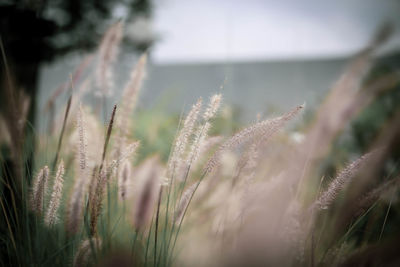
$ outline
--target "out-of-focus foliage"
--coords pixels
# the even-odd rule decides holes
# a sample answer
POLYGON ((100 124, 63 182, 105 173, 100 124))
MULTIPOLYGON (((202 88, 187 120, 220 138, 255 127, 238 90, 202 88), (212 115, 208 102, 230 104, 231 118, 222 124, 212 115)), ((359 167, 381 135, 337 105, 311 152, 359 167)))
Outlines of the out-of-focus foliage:
MULTIPOLYGON (((14 57, 18 57, 18 61, 22 61, 29 62, 50 60, 57 56, 64 54, 73 50, 90 50, 97 46, 102 35, 110 23, 114 22, 119 19, 127 20, 127 24, 134 23, 137 17, 150 17, 152 9, 151 2, 147 0, 135 0, 131 1, 121 0, 116 1, 112 0, 97 0, 79 1, 75 0, 65 1, 61 0, 49 1, 29 1, 9 0, 0 2, 0 32, 8 53, 14 57)), ((143 50, 149 47, 152 41, 144 42, 140 42, 127 38, 129 46, 138 49, 143 50)))
MULTIPOLYGON (((378 135, 381 128, 383 127, 386 120, 394 115, 397 110, 398 112, 400 105, 400 83, 396 83, 387 90, 377 96, 367 109, 364 110, 354 121, 352 125, 352 130, 354 146, 351 148, 361 151, 365 151, 374 139, 378 135)), ((395 54, 388 57, 384 57, 383 59, 379 60, 372 70, 369 78, 370 80, 377 79, 391 73, 395 73, 400 71, 400 54, 395 54)))

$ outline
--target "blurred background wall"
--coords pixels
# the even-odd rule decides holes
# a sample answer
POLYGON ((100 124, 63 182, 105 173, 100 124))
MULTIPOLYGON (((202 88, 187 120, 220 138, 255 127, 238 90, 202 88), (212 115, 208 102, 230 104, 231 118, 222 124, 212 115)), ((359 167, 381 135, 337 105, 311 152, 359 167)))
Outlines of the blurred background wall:
MULTIPOLYGON (((390 22, 395 27, 395 33, 389 42, 383 47, 378 55, 384 61, 396 57, 400 42, 400 34, 396 30, 400 25, 400 0, 350 0, 326 1, 306 0, 302 1, 288 0, 284 1, 252 0, 247 1, 231 0, 211 1, 178 0, 62 1, 6 1, 1 4, 1 35, 11 65, 15 66, 15 74, 20 82, 19 86, 38 97, 38 106, 33 105, 34 110, 43 111, 45 103, 62 82, 68 81, 69 76, 85 55, 95 50, 108 26, 121 19, 125 25, 123 46, 115 66, 116 81, 113 96, 108 99, 109 108, 117 99, 139 54, 147 50, 150 60, 146 82, 139 103, 139 108, 150 108, 158 105, 170 112, 179 112, 200 96, 207 97, 213 92, 222 90, 226 103, 238 109, 242 120, 254 120, 256 114, 280 111, 294 105, 305 102, 311 107, 318 103, 339 76, 348 58, 366 45, 376 29, 385 22, 390 22)), ((66 94, 59 99, 65 103, 66 94)))
MULTIPOLYGON (((127 41, 149 43, 150 64, 144 90, 141 96, 140 107, 148 108, 163 102, 167 111, 177 112, 201 96, 208 96, 213 92, 220 90, 224 93, 225 102, 239 109, 243 120, 253 120, 257 113, 266 113, 287 108, 296 104, 305 102, 312 106, 320 100, 330 88, 333 82, 338 79, 347 59, 365 45, 379 26, 388 21, 396 27, 400 26, 400 2, 393 0, 312 1, 269 1, 265 0, 233 1, 201 1, 157 0, 151 2, 151 16, 140 15, 126 23, 125 33, 127 41)), ((73 53, 58 59, 52 63, 42 65, 40 77, 41 101, 45 101, 46 96, 57 87, 61 80, 66 80, 68 75, 79 62, 82 54, 73 53)), ((131 68, 135 63, 138 54, 131 50, 127 45, 121 54, 116 69, 117 76, 116 97, 123 86, 131 68)), ((396 53, 400 39, 400 35, 396 32, 391 40, 381 49, 381 55, 392 56, 396 53)), ((126 18, 130 10, 119 4, 113 12, 115 18, 126 18)))

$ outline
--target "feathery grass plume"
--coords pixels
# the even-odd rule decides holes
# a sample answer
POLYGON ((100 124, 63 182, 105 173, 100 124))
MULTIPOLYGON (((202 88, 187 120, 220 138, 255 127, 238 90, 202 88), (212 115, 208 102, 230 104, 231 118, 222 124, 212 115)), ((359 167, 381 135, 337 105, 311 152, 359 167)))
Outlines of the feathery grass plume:
POLYGON ((220 106, 221 101, 222 99, 222 95, 220 94, 216 94, 211 97, 211 98, 208 106, 206 110, 203 115, 203 119, 206 121, 207 121, 213 118, 217 112, 220 106))
POLYGON ((224 151, 236 148, 237 147, 252 140, 259 138, 266 140, 267 139, 283 127, 285 123, 292 119, 305 105, 300 105, 302 106, 298 106, 291 111, 287 113, 282 116, 272 119, 265 120, 248 127, 240 131, 233 136, 221 145, 207 163, 204 169, 204 173, 206 174, 212 171, 213 168, 220 164, 220 157, 224 151))
POLYGON ((330 184, 325 192, 323 192, 319 198, 315 201, 314 206, 319 209, 326 209, 330 206, 337 196, 342 190, 351 180, 355 176, 362 166, 366 163, 373 153, 373 152, 364 155, 359 158, 342 170, 330 184))
POLYGON ((129 161, 125 161, 122 167, 122 170, 119 175, 119 190, 120 188, 119 194, 122 201, 123 201, 126 199, 127 189, 127 183, 131 176, 132 169, 131 164, 129 161))
POLYGON ((129 133, 131 129, 131 122, 130 118, 135 107, 138 96, 145 74, 145 70, 147 59, 147 55, 143 54, 139 59, 136 65, 131 73, 130 79, 127 83, 123 91, 120 107, 119 115, 116 120, 116 129, 118 129, 116 134, 113 155, 118 158, 122 152, 123 148, 126 144, 126 141, 129 136, 129 133))
POLYGON ((196 189, 198 185, 198 183, 196 182, 186 189, 181 198, 175 209, 174 219, 174 223, 179 224, 182 219, 184 212, 186 209, 189 203, 191 197, 196 189))
POLYGON ((87 266, 91 263, 89 261, 95 251, 99 251, 102 245, 102 241, 100 238, 96 237, 92 237, 91 239, 84 240, 81 244, 74 258, 73 265, 75 267, 80 267, 87 266))
POLYGON ((60 164, 59 164, 54 182, 53 186, 53 190, 51 196, 49 204, 45 218, 45 223, 47 226, 51 226, 55 224, 58 220, 57 215, 57 211, 59 207, 62 195, 63 182, 64 182, 63 178, 64 172, 64 162, 61 160, 60 164))
POLYGON ((94 203, 95 199, 95 194, 98 180, 98 176, 99 170, 98 166, 95 166, 93 169, 91 177, 90 182, 88 189, 88 201, 87 208, 89 211, 92 210, 92 206, 94 203))
POLYGON ((261 142, 253 142, 239 160, 237 165, 237 169, 235 177, 232 180, 233 185, 235 185, 239 178, 243 175, 244 175, 245 187, 247 187, 243 190, 244 194, 247 194, 247 190, 246 190, 250 185, 255 175, 256 168, 258 164, 259 151, 258 151, 260 143, 261 142))
POLYGON ((196 130, 193 142, 191 146, 190 151, 186 159, 186 164, 189 166, 198 159, 200 153, 199 152, 200 148, 203 144, 208 135, 209 130, 211 127, 211 123, 207 121, 203 125, 199 125, 197 130, 196 130))
POLYGON ((79 181, 75 183, 71 198, 69 202, 68 210, 67 215, 67 222, 66 227, 68 232, 72 234, 77 233, 78 230, 82 221, 83 199, 85 191, 84 188, 83 178, 79 177, 79 181))
POLYGON ((152 213, 154 209, 159 191, 160 185, 160 178, 161 172, 158 157, 154 156, 144 162, 137 174, 139 179, 142 179, 142 183, 141 187, 137 196, 137 200, 135 204, 134 220, 134 224, 137 231, 143 229, 151 219, 152 213))
MULTIPOLYGON (((92 113, 88 107, 84 108, 83 110, 84 114, 84 126, 85 135, 86 159, 86 166, 85 168, 88 173, 93 169, 93 167, 100 164, 102 160, 102 156, 104 152, 105 138, 105 134, 107 134, 104 129, 104 125, 98 120, 94 113, 92 113)), ((74 148, 76 143, 79 139, 79 133, 78 128, 71 136, 70 141, 71 145, 70 148, 74 148)))
POLYGON ((106 136, 103 148, 103 150, 100 167, 100 172, 103 168, 103 166, 106 154, 109 141, 113 127, 114 119, 116 111, 117 106, 115 105, 114 105, 111 117, 108 125, 107 130, 106 136))
POLYGON ((101 206, 104 192, 104 188, 106 184, 107 178, 112 172, 103 171, 103 168, 109 141, 113 127, 114 119, 116 111, 117 106, 115 104, 114 106, 108 126, 102 152, 100 167, 94 167, 92 175, 91 182, 89 186, 89 199, 87 208, 88 208, 91 215, 90 222, 90 234, 93 235, 96 233, 97 227, 97 221, 101 211, 101 206))
POLYGON ((78 150, 78 156, 79 160, 80 170, 83 171, 86 169, 87 160, 86 155, 87 150, 86 135, 85 128, 82 107, 82 105, 80 105, 77 118, 77 124, 79 137, 78 150))
POLYGON ((77 160, 79 164, 79 168, 77 174, 77 178, 74 185, 71 198, 69 202, 67 214, 67 231, 71 233, 75 233, 78 231, 80 224, 82 220, 83 200, 86 189, 88 182, 86 169, 87 165, 86 146, 86 138, 85 123, 82 109, 82 105, 80 105, 77 116, 77 125, 79 137, 78 148, 76 160, 77 160))
POLYGON ((99 217, 101 213, 103 197, 104 197, 104 191, 106 186, 107 180, 107 172, 103 170, 98 174, 97 173, 98 180, 97 178, 95 193, 94 192, 90 213, 91 216, 90 221, 90 235, 93 236, 96 234, 97 230, 97 222, 99 217))
MULTIPOLYGON (((247 194, 256 174, 256 169, 259 165, 260 157, 260 151, 262 151, 265 144, 269 136, 255 140, 249 145, 245 153, 244 152, 238 162, 237 174, 233 180, 233 184, 234 186, 242 174, 243 176, 244 184, 243 195, 247 194)), ((257 118, 256 122, 259 122, 261 118, 261 114, 257 114, 257 118)))
POLYGON ((203 99, 199 98, 196 104, 193 105, 189 113, 185 119, 182 129, 180 130, 175 142, 174 146, 173 151, 170 158, 168 163, 167 174, 167 178, 169 178, 173 175, 174 169, 179 169, 179 164, 182 163, 182 156, 185 151, 190 136, 192 135, 195 124, 202 105, 202 100, 203 99))
POLYGON ((203 125, 199 126, 196 132, 195 133, 195 137, 192 145, 190 149, 190 152, 187 158, 187 163, 189 167, 193 162, 195 162, 196 161, 199 155, 199 150, 202 145, 207 137, 208 136, 208 132, 211 127, 211 123, 209 121, 214 117, 218 110, 222 99, 222 95, 220 94, 216 94, 211 97, 211 98, 208 106, 206 110, 203 115, 203 118, 205 122, 203 125))
MULTIPOLYGON (((233 187, 244 172, 245 175, 245 185, 243 185, 247 188, 251 182, 252 179, 255 174, 255 169, 257 165, 257 160, 259 156, 258 149, 259 151, 259 146, 261 145, 263 140, 261 139, 262 140, 257 140, 257 142, 253 141, 248 147, 244 153, 242 153, 242 154, 238 161, 236 174, 233 178, 232 182, 233 187)), ((257 118, 256 123, 260 122, 261 116, 261 114, 257 114, 257 118)), ((244 194, 245 194, 247 190, 245 189, 243 190, 244 194)))
POLYGON ((33 185, 30 198, 30 202, 31 210, 35 212, 37 214, 41 214, 43 211, 43 204, 45 195, 47 191, 48 180, 49 174, 49 170, 48 166, 44 166, 39 172, 35 178, 33 182, 33 185))
POLYGON ((140 141, 137 141, 130 144, 125 148, 117 159, 112 161, 110 165, 107 169, 107 175, 110 175, 110 173, 120 166, 123 162, 133 155, 134 155, 136 151, 140 144, 140 141))
POLYGON ((110 96, 112 93, 113 82, 112 77, 112 66, 116 59, 118 55, 119 45, 122 39, 123 31, 123 25, 121 20, 110 27, 105 34, 100 44, 99 49, 99 62, 96 71, 96 82, 97 86, 100 90, 100 95, 105 96, 110 96))
POLYGON ((38 173, 34 179, 32 183, 29 200, 30 200, 30 207, 32 211, 34 211, 36 206, 35 202, 38 191, 40 186, 43 185, 42 179, 43 181, 43 176, 44 168, 42 168, 38 173))
POLYGON ((177 180, 182 181, 186 180, 189 173, 190 169, 192 169, 193 162, 197 161, 198 158, 200 154, 199 151, 200 146, 202 146, 209 130, 211 127, 211 123, 207 121, 203 125, 199 125, 194 134, 194 139, 189 151, 189 152, 184 159, 183 157, 176 165, 175 170, 175 176, 177 180))

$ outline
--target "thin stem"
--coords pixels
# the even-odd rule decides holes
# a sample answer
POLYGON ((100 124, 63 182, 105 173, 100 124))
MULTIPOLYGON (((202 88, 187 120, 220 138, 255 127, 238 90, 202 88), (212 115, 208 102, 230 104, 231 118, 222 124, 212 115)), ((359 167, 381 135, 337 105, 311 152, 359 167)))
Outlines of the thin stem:
MULTIPOLYGON (((56 153, 52 166, 52 170, 55 170, 57 162, 59 157, 59 153, 61 149, 62 142, 65 130, 66 124, 68 117, 71 105, 72 99, 72 92, 68 100, 64 117, 63 125, 61 131, 59 139, 56 153)), ((72 77, 71 79, 71 89, 73 85, 72 82, 72 77)))
MULTIPOLYGON (((179 199, 182 197, 185 185, 187 181, 188 176, 190 171, 193 159, 193 155, 191 158, 187 169, 186 172, 179 199)), ((186 208, 183 214, 183 216, 181 220, 179 225, 179 229, 180 229, 180 226, 183 220, 183 218, 186 212, 186 210, 190 203, 194 193, 195 193, 200 182, 204 177, 205 176, 205 172, 200 179, 200 180, 194 191, 191 196, 186 208)), ((168 242, 167 251, 169 250, 170 245, 175 226, 175 223, 173 223, 171 229, 171 235, 168 242)), ((207 120, 203 125, 202 129, 201 130, 200 136, 203 135, 206 123, 209 121, 207 120)), ((171 253, 172 253, 177 237, 176 235, 173 246, 171 253)), ((200 138, 196 141, 198 142, 202 139, 200 138)), ((180 230, 179 231, 178 229, 177 236, 178 234, 180 230)))
POLYGON ((135 235, 133 239, 131 251, 131 255, 133 259, 134 257, 134 252, 136 251, 134 251, 137 239, 139 232, 137 231, 138 232, 134 232, 134 236, 135 235))
POLYGON ((388 208, 386 213, 382 227, 380 233, 378 241, 379 243, 381 240, 381 236, 382 238, 383 233, 386 223, 391 207, 393 198, 394 196, 395 191, 392 192, 394 193, 392 193, 388 208))
POLYGON ((99 174, 100 173, 103 167, 104 162, 107 150, 108 145, 110 138, 113 126, 114 120, 115 115, 117 106, 115 105, 114 105, 111 117, 107 129, 105 141, 103 149, 102 158, 99 170, 99 174))
POLYGON ((161 187, 159 192, 158 201, 157 209, 156 213, 155 228, 155 236, 154 253, 154 266, 156 266, 157 260, 157 244, 158 232, 159 216, 161 200, 162 197, 163 187, 161 187))
POLYGON ((151 234, 153 222, 153 218, 152 218, 149 231, 147 240, 146 244, 145 255, 145 259, 144 266, 147 266, 147 258, 149 247, 149 243, 151 238, 151 234))
POLYGON ((187 205, 186 206, 181 219, 179 223, 179 225, 175 237, 171 251, 171 255, 173 253, 176 243, 181 227, 182 223, 184 219, 189 206, 192 200, 194 195, 198 188, 201 182, 204 178, 206 174, 207 173, 203 173, 194 190, 190 197, 187 205))

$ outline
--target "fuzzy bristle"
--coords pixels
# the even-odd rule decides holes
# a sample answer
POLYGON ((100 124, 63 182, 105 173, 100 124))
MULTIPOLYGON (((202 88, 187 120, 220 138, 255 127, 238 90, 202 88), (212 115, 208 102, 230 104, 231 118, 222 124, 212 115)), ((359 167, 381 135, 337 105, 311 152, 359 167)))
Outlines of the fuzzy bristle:
POLYGON ((200 98, 197 103, 193 105, 184 122, 183 126, 178 135, 170 158, 168 164, 167 175, 169 179, 172 175, 175 169, 179 169, 180 165, 182 162, 182 156, 187 146, 189 138, 193 133, 193 130, 199 113, 202 105, 202 99, 200 98))
POLYGON ((246 143, 257 138, 265 140, 271 136, 279 130, 284 126, 286 122, 290 121, 303 107, 299 106, 287 113, 280 117, 263 121, 255 124, 244 129, 237 133, 220 146, 218 150, 214 154, 207 163, 204 169, 204 173, 208 173, 212 171, 212 169, 219 165, 220 157, 224 151, 236 148, 242 144, 246 143))
POLYGON ((48 179, 49 175, 49 170, 48 166, 44 166, 39 172, 35 178, 33 182, 33 185, 30 198, 30 204, 31 210, 35 212, 37 214, 42 214, 43 210, 43 204, 45 196, 47 192, 48 179))
POLYGON ((200 149, 203 145, 204 142, 208 136, 208 133, 211 127, 210 121, 214 118, 220 106, 222 99, 222 94, 216 94, 211 97, 208 107, 203 114, 204 124, 200 125, 195 133, 195 137, 191 147, 190 152, 186 160, 189 166, 196 161, 199 156, 200 149))
POLYGON ((343 189, 351 180, 357 173, 360 169, 371 156, 373 154, 369 153, 364 155, 350 164, 339 173, 336 177, 330 184, 325 192, 324 191, 317 200, 314 205, 320 209, 327 209, 337 197, 337 196, 343 189))
POLYGON ((78 111, 77 122, 77 126, 79 135, 78 152, 79 163, 81 171, 85 170, 86 168, 87 160, 86 156, 87 154, 86 135, 84 117, 82 108, 81 104, 78 111))
POLYGON ((58 167, 54 182, 53 189, 51 196, 51 197, 45 218, 45 224, 49 226, 50 226, 54 225, 57 221, 58 220, 57 213, 60 203, 62 195, 63 183, 64 182, 63 177, 65 171, 64 168, 64 163, 61 159, 61 161, 58 167))
POLYGON ((97 179, 95 192, 93 198, 90 213, 91 217, 90 222, 90 235, 93 236, 96 234, 97 230, 97 222, 101 213, 102 206, 102 202, 104 197, 104 192, 107 182, 107 172, 103 170, 97 175, 98 179, 97 179))

